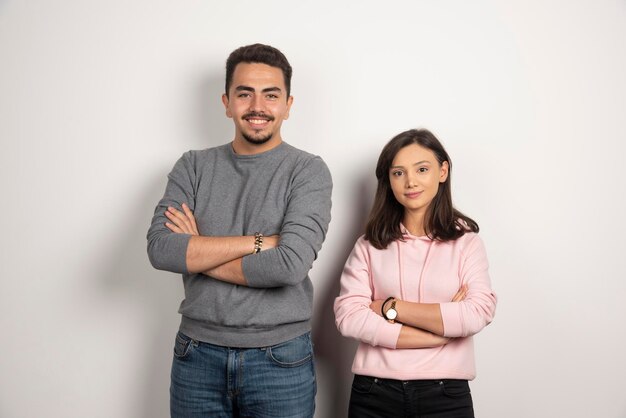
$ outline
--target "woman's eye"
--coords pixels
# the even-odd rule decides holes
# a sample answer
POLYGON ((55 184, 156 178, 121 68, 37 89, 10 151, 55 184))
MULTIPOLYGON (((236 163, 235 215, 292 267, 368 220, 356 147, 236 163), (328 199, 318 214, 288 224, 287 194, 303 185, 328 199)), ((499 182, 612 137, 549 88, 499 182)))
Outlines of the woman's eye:
POLYGON ((418 170, 419 173, 424 173, 428 172, 428 168, 426 167, 420 167, 418 170))
POLYGON ((398 177, 402 175, 402 172, 400 171, 394 171, 393 173, 392 171, 392 176, 398 177))

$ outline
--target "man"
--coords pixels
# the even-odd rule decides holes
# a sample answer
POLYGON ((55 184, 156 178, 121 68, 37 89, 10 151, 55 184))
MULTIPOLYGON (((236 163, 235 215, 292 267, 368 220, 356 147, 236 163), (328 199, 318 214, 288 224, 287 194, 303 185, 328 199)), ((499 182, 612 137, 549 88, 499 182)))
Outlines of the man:
POLYGON ((164 196, 157 206, 148 235, 148 254, 153 267, 183 274, 185 297, 179 309, 182 319, 175 343, 170 392, 170 408, 172 417, 313 417, 316 388, 310 330, 313 290, 308 273, 325 237, 330 219, 332 180, 328 169, 321 158, 297 149, 282 140, 281 125, 288 116, 293 99, 290 93, 291 67, 284 55, 273 47, 256 44, 239 48, 230 54, 226 64, 226 87, 222 100, 228 117, 234 119, 235 140, 222 146, 183 154, 171 171, 164 196))

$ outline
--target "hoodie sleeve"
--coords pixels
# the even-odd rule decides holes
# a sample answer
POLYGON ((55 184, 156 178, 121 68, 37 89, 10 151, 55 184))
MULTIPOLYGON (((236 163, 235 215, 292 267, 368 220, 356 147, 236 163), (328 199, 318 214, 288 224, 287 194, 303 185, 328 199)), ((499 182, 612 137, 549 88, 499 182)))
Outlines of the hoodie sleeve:
POLYGON ((460 302, 453 302, 441 303, 440 307, 444 326, 444 337, 465 337, 473 335, 479 332, 493 320, 495 313, 497 298, 491 287, 490 278, 488 272, 488 263, 485 248, 481 239, 477 234, 466 234, 462 239, 468 240, 461 252, 461 261, 460 274, 461 282, 469 288, 466 298, 460 302))
POLYGON ((357 242, 344 267, 340 282, 340 295, 335 299, 334 308, 337 328, 343 336, 355 339, 373 346, 380 346, 395 349, 402 325, 398 323, 392 324, 371 310, 369 306, 373 299, 373 294, 369 256, 367 250, 368 244, 362 236, 357 242))

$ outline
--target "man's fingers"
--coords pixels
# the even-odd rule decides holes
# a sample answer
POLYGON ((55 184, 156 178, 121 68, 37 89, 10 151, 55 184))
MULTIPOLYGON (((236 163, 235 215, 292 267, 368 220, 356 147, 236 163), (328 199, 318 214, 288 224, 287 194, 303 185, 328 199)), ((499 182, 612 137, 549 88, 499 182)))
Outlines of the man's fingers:
POLYGON ((189 220, 192 230, 195 234, 198 234, 197 225, 195 219, 195 217, 190 209, 187 204, 183 203, 182 205, 183 209, 189 220))
POLYGON ((185 233, 191 233, 192 229, 187 216, 183 213, 175 209, 176 208, 169 207, 165 214, 168 218, 170 220, 177 226, 185 233))
POLYGON ((178 233, 183 233, 183 232, 180 228, 173 224, 166 221, 165 226, 168 228, 173 232, 178 233))

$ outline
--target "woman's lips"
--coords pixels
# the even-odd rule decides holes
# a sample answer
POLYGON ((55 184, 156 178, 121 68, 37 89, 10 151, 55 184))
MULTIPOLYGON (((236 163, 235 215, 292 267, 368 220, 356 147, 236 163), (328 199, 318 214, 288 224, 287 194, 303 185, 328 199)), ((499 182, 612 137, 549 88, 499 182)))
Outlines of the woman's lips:
POLYGON ((416 192, 404 193, 405 197, 412 199, 418 198, 422 193, 421 190, 420 192, 416 192))

